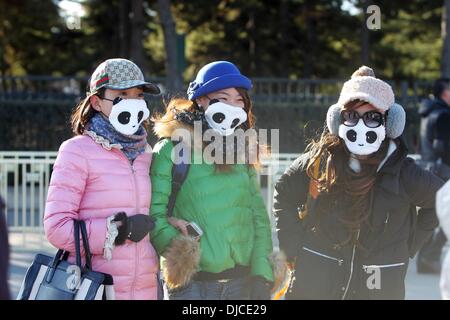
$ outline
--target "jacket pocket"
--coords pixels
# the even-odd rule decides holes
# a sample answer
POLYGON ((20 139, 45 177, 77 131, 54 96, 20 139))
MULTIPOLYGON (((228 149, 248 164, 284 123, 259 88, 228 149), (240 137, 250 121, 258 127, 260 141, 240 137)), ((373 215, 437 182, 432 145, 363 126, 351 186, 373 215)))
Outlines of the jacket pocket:
POLYGON ((306 247, 303 247, 302 249, 313 254, 320 256, 320 257, 334 261, 340 266, 344 263, 343 259, 340 259, 326 255, 317 251, 310 249, 306 247))
POLYGON ((365 276, 365 285, 368 291, 368 295, 369 299, 396 299, 394 300, 404 299, 405 293, 405 287, 404 283, 407 267, 407 262, 398 262, 400 263, 364 265, 362 266, 365 276))
POLYGON ((363 265, 363 270, 365 271, 369 268, 377 268, 382 269, 387 268, 391 268, 403 266, 406 264, 403 262, 400 263, 389 264, 379 265, 363 265))
POLYGON ((296 265, 295 278, 292 289, 295 293, 296 298, 301 299, 338 299, 340 284, 342 287, 343 275, 343 268, 344 260, 304 246, 300 251, 299 258, 296 265))

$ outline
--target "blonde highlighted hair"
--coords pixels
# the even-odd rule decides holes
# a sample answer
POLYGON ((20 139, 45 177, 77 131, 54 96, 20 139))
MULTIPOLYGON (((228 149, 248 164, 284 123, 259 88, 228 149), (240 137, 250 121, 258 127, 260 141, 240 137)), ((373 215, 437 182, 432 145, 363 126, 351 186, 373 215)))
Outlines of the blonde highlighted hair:
MULTIPOLYGON (((179 98, 174 98, 167 103, 165 113, 154 114, 151 120, 154 122, 154 131, 160 138, 165 137, 167 138, 171 133, 164 129, 171 122, 179 120, 175 120, 176 114, 180 112, 194 112, 199 108, 195 101, 179 98)), ((235 88, 243 98, 244 102, 244 109, 247 114, 247 121, 240 126, 243 130, 254 129, 255 127, 256 118, 253 112, 253 105, 247 90, 240 88, 235 88)), ((270 153, 268 146, 258 144, 258 150, 257 155, 258 155, 256 163, 248 164, 258 170, 260 167, 260 160, 259 153, 266 155, 270 153)), ((217 171, 229 171, 232 167, 228 164, 215 164, 217 171)))

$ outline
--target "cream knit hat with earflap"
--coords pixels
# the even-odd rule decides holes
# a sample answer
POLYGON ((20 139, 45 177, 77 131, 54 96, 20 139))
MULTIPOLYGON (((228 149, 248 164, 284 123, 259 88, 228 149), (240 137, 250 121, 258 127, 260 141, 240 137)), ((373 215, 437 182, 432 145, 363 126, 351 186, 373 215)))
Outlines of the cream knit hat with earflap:
POLYGON ((351 79, 345 82, 341 91, 337 104, 342 108, 349 102, 355 100, 362 100, 368 102, 381 111, 388 111, 394 103, 394 94, 390 85, 383 81, 376 78, 373 70, 366 66, 362 66, 352 74, 351 79))
POLYGON ((380 111, 385 112, 389 111, 386 118, 386 136, 393 139, 397 138, 403 133, 406 121, 406 115, 405 111, 401 105, 395 103, 395 99, 393 91, 390 85, 383 81, 376 78, 372 69, 366 66, 363 66, 354 72, 350 80, 344 83, 337 103, 333 105, 328 109, 326 123, 331 134, 338 135, 339 129, 341 122, 341 114, 342 110, 347 103, 354 100, 360 100, 365 101, 371 104, 380 111))

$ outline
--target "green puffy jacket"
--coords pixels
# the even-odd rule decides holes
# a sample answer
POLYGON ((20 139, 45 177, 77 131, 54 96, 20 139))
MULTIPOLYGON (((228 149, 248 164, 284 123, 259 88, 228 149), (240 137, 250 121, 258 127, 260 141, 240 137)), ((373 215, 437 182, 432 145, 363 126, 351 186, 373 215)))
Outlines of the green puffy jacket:
MULTIPOLYGON (((260 191, 255 170, 245 165, 233 165, 233 170, 229 172, 215 172, 215 165, 204 163, 200 164, 191 164, 188 174, 177 196, 173 215, 177 218, 196 222, 204 233, 200 241, 200 271, 218 273, 239 265, 251 267, 251 274, 262 276, 268 280, 273 281, 272 268, 269 257, 272 252, 272 243, 270 221, 260 191)), ((150 213, 156 220, 155 227, 151 234, 152 243, 162 256, 173 239, 181 233, 167 222, 167 206, 172 186, 172 171, 173 163, 171 159, 173 144, 170 139, 163 139, 156 144, 153 150, 153 157, 151 170, 152 190, 152 201, 150 213)))

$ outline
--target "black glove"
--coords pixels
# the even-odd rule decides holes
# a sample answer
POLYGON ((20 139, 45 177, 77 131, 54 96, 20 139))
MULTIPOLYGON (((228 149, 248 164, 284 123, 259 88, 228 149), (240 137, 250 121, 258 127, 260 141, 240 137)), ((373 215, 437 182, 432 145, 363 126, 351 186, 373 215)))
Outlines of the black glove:
POLYGON ((272 283, 264 278, 260 276, 256 276, 251 279, 250 292, 250 300, 270 300, 271 296, 271 293, 272 283))
POLYGON ((128 239, 134 242, 138 242, 142 240, 154 227, 154 218, 150 217, 149 215, 139 214, 129 217, 123 212, 119 212, 114 217, 113 221, 119 221, 123 223, 118 229, 118 235, 115 240, 115 245, 122 245, 128 239))

